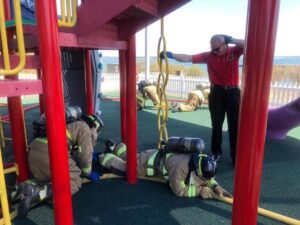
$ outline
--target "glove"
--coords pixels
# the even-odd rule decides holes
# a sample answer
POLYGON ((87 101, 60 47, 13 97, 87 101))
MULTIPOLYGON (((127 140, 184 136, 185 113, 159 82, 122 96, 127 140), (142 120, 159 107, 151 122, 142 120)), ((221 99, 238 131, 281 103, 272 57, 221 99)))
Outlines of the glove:
POLYGON ((214 198, 216 197, 216 193, 214 193, 214 191, 210 188, 205 186, 203 187, 202 188, 199 194, 201 198, 202 197, 204 199, 209 199, 214 198))
POLYGON ((216 185, 213 189, 214 193, 218 195, 218 197, 223 197, 223 196, 231 198, 233 197, 231 194, 219 185, 216 185))
POLYGON ((228 44, 233 43, 233 37, 231 36, 226 35, 222 35, 224 38, 225 44, 228 44))
POLYGON ((92 162, 95 163, 99 163, 99 159, 101 154, 103 153, 100 152, 93 152, 92 157, 92 162))
MULTIPOLYGON (((165 52, 167 57, 167 58, 174 59, 173 54, 172 52, 168 51, 165 52)), ((164 51, 160 52, 160 59, 165 59, 165 58, 164 51)))
POLYGON ((99 183, 100 181, 100 174, 96 172, 94 172, 92 171, 91 173, 86 176, 86 177, 94 183, 99 183))

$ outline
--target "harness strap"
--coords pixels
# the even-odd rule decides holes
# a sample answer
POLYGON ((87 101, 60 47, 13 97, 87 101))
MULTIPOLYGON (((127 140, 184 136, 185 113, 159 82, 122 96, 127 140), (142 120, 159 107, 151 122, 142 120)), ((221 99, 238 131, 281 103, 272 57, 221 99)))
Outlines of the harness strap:
POLYGON ((148 160, 147 164, 147 168, 146 172, 147 176, 155 176, 159 175, 160 171, 160 163, 162 159, 163 161, 163 169, 162 174, 166 180, 167 178, 168 180, 168 172, 165 166, 166 160, 174 153, 168 153, 161 151, 156 151, 148 160))
MULTIPOLYGON (((68 150, 71 152, 81 152, 81 148, 78 144, 73 141, 71 134, 68 129, 66 129, 66 133, 68 146, 68 150)), ((48 142, 47 138, 36 138, 35 140, 42 143, 47 144, 48 144, 48 142)))
POLYGON ((188 165, 189 171, 188 169, 188 173, 185 179, 184 183, 187 185, 189 185, 190 181, 191 172, 195 170, 196 168, 195 164, 194 163, 194 156, 193 154, 189 161, 188 165))

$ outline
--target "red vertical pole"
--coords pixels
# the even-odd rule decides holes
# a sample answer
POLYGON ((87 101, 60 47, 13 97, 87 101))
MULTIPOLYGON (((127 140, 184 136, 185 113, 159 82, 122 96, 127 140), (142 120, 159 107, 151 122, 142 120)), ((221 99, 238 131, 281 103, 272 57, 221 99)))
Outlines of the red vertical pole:
POLYGON ((4 8, 5 18, 6 20, 10 20, 12 19, 11 10, 10 0, 5 0, 4 3, 4 8))
MULTIPOLYGON (((44 114, 45 113, 44 110, 44 105, 43 94, 39 94, 39 101, 40 115, 44 114)), ((42 79, 42 73, 40 68, 38 69, 37 70, 37 77, 38 79, 42 79)))
POLYGON ((20 95, 16 97, 9 97, 8 100, 8 106, 10 118, 12 137, 12 141, 15 160, 18 166, 19 172, 18 181, 21 182, 29 178, 29 174, 27 158, 27 153, 26 149, 27 149, 26 135, 24 119, 24 113, 21 99, 20 95))
POLYGON ((69 174, 66 135, 66 128, 63 97, 62 71, 61 66, 57 19, 56 5, 55 1, 36 0, 36 6, 37 26, 38 30, 39 46, 43 75, 42 80, 43 87, 45 108, 48 142, 50 164, 52 185, 53 185, 54 208, 55 224, 58 225, 73 225, 73 217, 70 184, 70 178, 69 174))
POLYGON ((93 92, 92 71, 91 54, 91 50, 86 49, 85 52, 85 69, 86 87, 86 94, 87 110, 87 114, 94 114, 94 105, 93 92))
POLYGON ((126 122, 126 81, 126 51, 124 50, 120 50, 119 53, 119 57, 120 77, 120 108, 121 128, 121 138, 122 142, 127 144, 127 140, 126 135, 127 131, 126 122))
POLYGON ((126 104, 127 108, 126 119, 126 125, 128 134, 126 139, 128 148, 127 155, 127 182, 134 185, 137 181, 137 126, 136 119, 137 115, 136 108, 136 53, 135 34, 129 38, 127 42, 128 46, 127 55, 126 59, 127 64, 126 71, 127 69, 126 78, 126 104))
MULTIPOLYGON (((26 148, 27 150, 26 133, 24 119, 24 113, 21 99, 20 95, 15 97, 8 97, 8 108, 10 117, 12 137, 12 141, 15 160, 18 166, 19 172, 18 181, 21 182, 29 178, 29 174, 27 158, 27 153, 26 148)), ((10 0, 5 0, 4 5, 5 15, 5 19, 8 20, 12 19, 11 14, 10 0)), ((15 76, 10 76, 6 78, 13 79, 17 79, 17 75, 15 76)), ((8 32, 9 38, 12 38, 12 33, 8 32)))
POLYGON ((264 149, 268 108, 268 103, 273 61, 276 36, 278 19, 280 0, 263 1, 259 0, 250 0, 248 8, 247 35, 245 54, 244 70, 240 117, 239 133, 237 146, 238 152, 235 179, 233 214, 232 225, 257 225, 257 215, 262 169, 264 149))

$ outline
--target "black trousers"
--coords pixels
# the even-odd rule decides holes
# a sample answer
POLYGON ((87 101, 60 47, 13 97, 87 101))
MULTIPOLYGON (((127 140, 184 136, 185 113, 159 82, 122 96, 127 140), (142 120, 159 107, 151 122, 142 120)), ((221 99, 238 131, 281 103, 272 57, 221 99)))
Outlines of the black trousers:
POLYGON ((240 93, 240 89, 237 87, 231 87, 227 88, 220 86, 211 87, 211 89, 209 96, 209 107, 211 118, 212 125, 212 129, 211 146, 212 154, 217 154, 222 155, 222 128, 224 121, 226 114, 227 116, 228 128, 229 134, 230 150, 230 154, 233 161, 235 161, 237 140, 237 135, 239 115, 240 93))

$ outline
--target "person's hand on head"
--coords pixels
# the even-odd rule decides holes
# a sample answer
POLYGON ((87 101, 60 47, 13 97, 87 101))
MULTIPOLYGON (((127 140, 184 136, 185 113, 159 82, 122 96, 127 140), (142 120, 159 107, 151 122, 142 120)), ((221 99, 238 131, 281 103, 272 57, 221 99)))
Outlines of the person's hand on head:
POLYGON ((233 37, 231 36, 226 35, 222 34, 222 35, 224 39, 225 44, 228 44, 233 43, 233 37))

